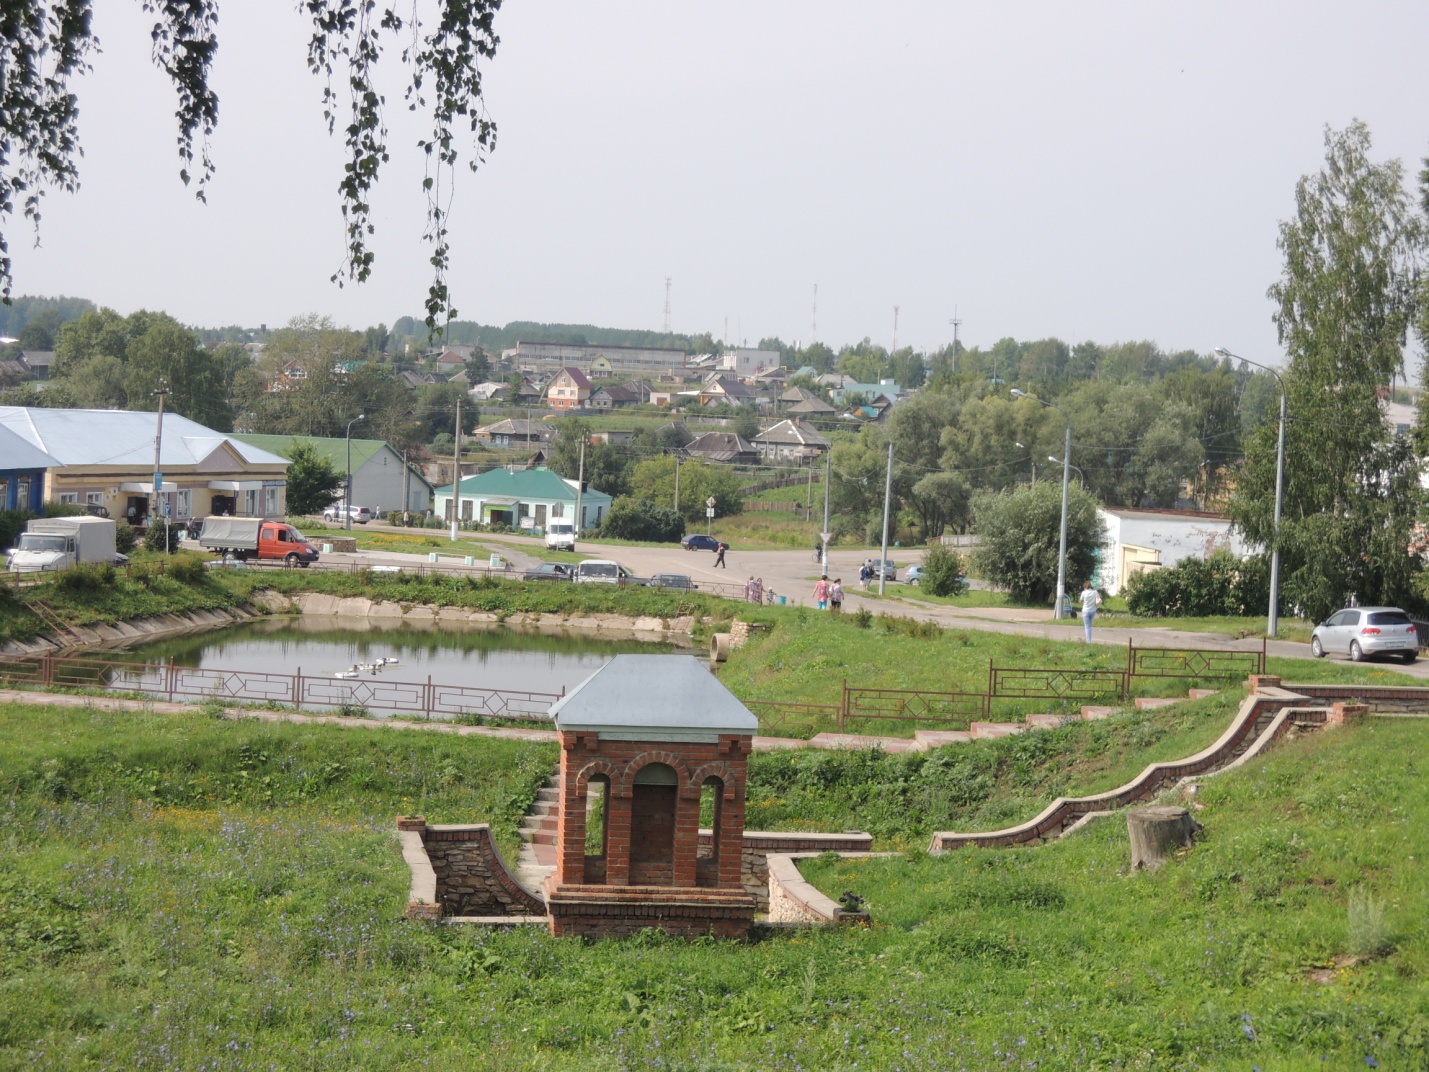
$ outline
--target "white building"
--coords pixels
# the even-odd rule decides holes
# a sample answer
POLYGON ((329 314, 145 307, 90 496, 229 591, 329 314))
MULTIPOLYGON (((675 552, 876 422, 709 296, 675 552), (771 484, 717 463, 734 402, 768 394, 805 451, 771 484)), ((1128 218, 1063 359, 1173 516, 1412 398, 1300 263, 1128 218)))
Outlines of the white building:
POLYGON ((718 366, 721 371, 730 372, 741 378, 751 377, 761 369, 776 368, 781 364, 781 352, 746 348, 734 348, 723 352, 720 356, 718 366))
MULTIPOLYGON (((1223 515, 1190 511, 1151 510, 1116 507, 1098 509, 1098 515, 1108 532, 1093 584, 1115 596, 1133 573, 1172 566, 1186 558, 1206 559, 1214 551, 1225 550, 1242 557, 1252 552, 1239 532, 1233 530, 1231 520, 1223 515)), ((1082 579, 1069 578, 1069 588, 1079 588, 1082 579)))

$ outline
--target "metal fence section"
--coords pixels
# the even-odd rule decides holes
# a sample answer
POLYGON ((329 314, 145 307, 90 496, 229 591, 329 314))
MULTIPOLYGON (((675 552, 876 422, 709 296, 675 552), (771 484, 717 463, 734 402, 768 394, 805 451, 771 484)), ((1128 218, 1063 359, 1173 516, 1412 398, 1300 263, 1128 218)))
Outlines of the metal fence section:
POLYGON ((252 704, 272 703, 304 707, 361 709, 435 718, 471 716, 546 722, 548 710, 564 693, 510 690, 423 682, 393 680, 380 673, 351 678, 258 671, 199 668, 167 663, 139 663, 110 658, 78 656, 45 656, 0 661, 0 682, 18 686, 87 688, 140 693, 162 699, 192 701, 216 700, 252 704))
POLYGON ((1090 670, 1039 668, 1000 668, 989 665, 988 699, 1016 698, 1052 701, 1098 700, 1110 698, 1123 698, 1127 692, 1127 674, 1121 670, 1090 670))
POLYGON ((1266 657, 1265 641, 1263 638, 1259 651, 1249 650, 1176 649, 1168 648, 1138 648, 1128 641, 1127 678, 1140 677, 1230 679, 1265 673, 1266 657))
POLYGON ((842 708, 838 706, 787 702, 746 700, 741 702, 759 719, 761 734, 768 736, 809 737, 831 725, 842 726, 842 708))
POLYGON ((840 730, 851 720, 868 720, 932 722, 944 725, 955 722, 965 729, 967 723, 984 718, 988 709, 989 696, 982 693, 946 692, 850 687, 845 680, 841 707, 840 730))

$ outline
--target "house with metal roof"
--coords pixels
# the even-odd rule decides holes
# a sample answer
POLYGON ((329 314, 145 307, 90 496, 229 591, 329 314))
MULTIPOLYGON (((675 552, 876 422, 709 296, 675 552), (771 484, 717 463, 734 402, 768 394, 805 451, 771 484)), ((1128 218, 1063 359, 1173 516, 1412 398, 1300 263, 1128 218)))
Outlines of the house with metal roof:
POLYGON ((174 520, 224 513, 236 516, 282 516, 285 511, 287 459, 171 412, 163 414, 161 435, 157 413, 143 411, 45 408, 0 406, 0 426, 57 461, 45 471, 44 500, 105 507, 112 516, 145 524, 154 492, 156 439, 160 442, 158 501, 174 520))
POLYGON ((782 421, 754 437, 753 443, 762 461, 794 461, 800 464, 808 464, 829 449, 829 441, 813 428, 797 418, 782 421))
POLYGON ((684 450, 689 456, 713 462, 728 464, 753 464, 759 459, 755 446, 736 433, 714 431, 703 434, 684 446, 684 450))
POLYGON ((851 382, 846 382, 832 391, 833 402, 837 405, 842 405, 845 399, 852 401, 852 396, 862 396, 865 400, 872 401, 884 396, 891 404, 896 404, 902 399, 903 391, 896 382, 890 379, 884 379, 875 384, 851 382))
POLYGON ((46 472, 53 467, 59 467, 62 463, 7 427, 0 426, 0 510, 26 509, 38 514, 44 502, 46 472))
POLYGON ((555 430, 552 425, 538 421, 516 418, 508 418, 476 429, 470 438, 486 442, 495 447, 528 447, 550 443, 555 437, 555 430))
MULTIPOLYGON (((402 453, 383 440, 352 438, 351 443, 352 487, 352 505, 369 507, 376 515, 405 510, 424 514, 432 505, 432 486, 418 467, 405 463, 402 453)), ((295 444, 308 445, 337 472, 345 476, 347 471, 347 440, 342 437, 321 437, 235 433, 234 438, 286 459, 295 444)))
POLYGON ((613 502, 610 495, 589 487, 578 493, 576 481, 563 478, 552 470, 543 468, 529 469, 499 468, 462 479, 455 495, 451 484, 434 489, 435 514, 449 521, 455 517, 463 521, 506 525, 518 528, 544 529, 551 519, 576 519, 578 497, 580 502, 578 532, 598 527, 613 502))
POLYGON ((549 407, 556 410, 568 410, 583 409, 593 389, 589 379, 579 368, 565 367, 558 372, 548 385, 546 395, 549 407))

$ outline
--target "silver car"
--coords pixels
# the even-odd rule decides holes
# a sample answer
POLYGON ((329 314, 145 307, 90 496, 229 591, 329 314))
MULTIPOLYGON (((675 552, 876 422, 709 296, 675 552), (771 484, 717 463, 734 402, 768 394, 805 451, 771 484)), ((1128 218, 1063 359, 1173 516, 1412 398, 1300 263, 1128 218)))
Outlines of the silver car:
POLYGON ((1345 654, 1357 662, 1376 655, 1397 655, 1407 664, 1417 660, 1419 641, 1416 627, 1404 610, 1391 607, 1362 607, 1342 609, 1314 628, 1310 642, 1312 654, 1318 659, 1328 654, 1345 654))

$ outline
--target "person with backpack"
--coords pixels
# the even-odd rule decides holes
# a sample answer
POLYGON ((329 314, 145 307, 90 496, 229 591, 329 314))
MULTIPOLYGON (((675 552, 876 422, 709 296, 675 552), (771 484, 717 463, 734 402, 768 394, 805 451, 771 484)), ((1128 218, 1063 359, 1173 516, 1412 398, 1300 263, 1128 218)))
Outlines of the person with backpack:
POLYGON ((721 568, 727 568, 725 560, 725 554, 728 549, 728 545, 721 541, 717 544, 716 551, 716 558, 714 566, 721 568))

